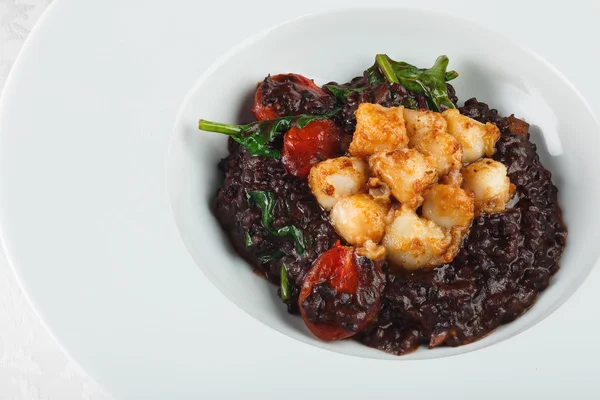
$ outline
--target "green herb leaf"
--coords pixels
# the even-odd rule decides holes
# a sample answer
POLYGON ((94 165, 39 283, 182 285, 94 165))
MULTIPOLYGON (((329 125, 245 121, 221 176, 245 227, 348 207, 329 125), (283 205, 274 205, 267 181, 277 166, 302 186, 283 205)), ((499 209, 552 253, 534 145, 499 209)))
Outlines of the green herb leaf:
POLYGON ((369 80, 369 85, 374 86, 387 82, 384 76, 379 69, 379 68, 376 62, 375 64, 366 70, 368 74, 369 80))
POLYGON ((366 88, 367 87, 351 88, 343 87, 332 85, 326 85, 326 88, 335 96, 338 101, 343 102, 345 101, 348 96, 352 93, 356 92, 359 93, 365 90, 366 88))
MULTIPOLYGON (((425 95, 431 109, 440 111, 444 108, 454 108, 454 104, 449 99, 445 82, 455 79, 459 74, 455 71, 446 71, 448 60, 446 56, 439 57, 433 67, 429 69, 421 69, 405 62, 394 61, 384 54, 377 54, 375 64, 366 70, 369 79, 368 86, 375 86, 385 82, 392 83, 400 83, 412 92, 425 95)), ((333 85, 326 85, 326 87, 340 102, 344 102, 350 93, 364 91, 367 87, 350 88, 333 85)), ((409 97, 405 99, 402 105, 408 108, 417 109, 418 105, 415 99, 409 97)))
POLYGON ((447 71, 445 75, 445 79, 446 81, 450 81, 458 77, 459 75, 456 71, 452 70, 453 71, 447 71))
POLYGON ((245 233, 245 246, 248 247, 252 246, 253 242, 248 230, 246 230, 245 233))
POLYGON ((264 264, 265 264, 273 260, 277 260, 284 256, 285 254, 282 250, 278 250, 271 254, 265 255, 259 257, 259 261, 264 264))
POLYGON ((321 119, 328 119, 334 116, 339 110, 338 108, 330 113, 321 115, 303 115, 283 117, 277 119, 258 121, 244 125, 234 125, 221 123, 200 119, 198 127, 201 130, 226 134, 231 136, 234 140, 244 146, 252 156, 263 156, 275 158, 279 158, 280 151, 267 146, 273 139, 282 134, 294 126, 302 128, 313 121, 321 119))
POLYGON ((381 72, 376 62, 374 65, 368 68, 365 72, 367 74, 368 80, 367 86, 363 87, 355 87, 351 88, 342 86, 332 85, 326 85, 326 87, 334 96, 339 102, 344 102, 348 96, 352 93, 359 93, 364 91, 369 86, 376 86, 386 82, 386 78, 381 72))
POLYGON ((412 97, 406 97, 402 102, 402 106, 404 106, 406 108, 412 109, 416 109, 418 108, 418 104, 416 100, 412 97))
POLYGON ((454 71, 446 71, 449 61, 448 57, 443 55, 437 58, 433 66, 428 69, 420 69, 410 64, 403 62, 394 61, 384 54, 378 54, 376 57, 376 63, 379 68, 388 81, 392 83, 400 83, 412 92, 424 94, 427 99, 430 108, 435 111, 442 111, 447 108, 455 108, 455 106, 449 98, 446 83, 447 80, 455 79, 459 74, 454 71))
POLYGON ((436 60, 434 64, 430 69, 423 71, 419 79, 424 88, 426 96, 431 107, 432 108, 437 111, 443 111, 443 107, 448 108, 455 108, 455 106, 449 98, 446 83, 446 71, 449 61, 448 56, 439 56, 436 60))
POLYGON ((273 229, 273 210, 275 203, 273 194, 271 192, 261 191, 250 191, 248 194, 248 200, 251 205, 255 205, 261 209, 261 223, 266 230, 273 235, 279 237, 291 236, 295 243, 296 250, 299 254, 303 254, 306 248, 306 242, 302 230, 292 224, 278 229, 273 229))
POLYGON ((392 61, 387 55, 383 54, 377 54, 376 57, 376 63, 379 67, 380 70, 385 77, 388 82, 393 83, 400 83, 397 75, 395 70, 392 65, 392 61))
POLYGON ((306 245, 304 235, 301 229, 297 228, 294 224, 280 228, 277 232, 277 236, 290 236, 294 239, 298 253, 302 254, 306 248, 306 245))
POLYGON ((272 213, 274 206, 274 198, 272 192, 260 191, 249 191, 248 194, 249 204, 258 206, 261 210, 261 223, 267 230, 272 231, 273 213, 272 213))
POLYGON ((282 264, 281 269, 281 282, 280 286, 281 292, 281 299, 285 302, 290 298, 289 285, 288 277, 287 274, 287 270, 285 264, 282 264))

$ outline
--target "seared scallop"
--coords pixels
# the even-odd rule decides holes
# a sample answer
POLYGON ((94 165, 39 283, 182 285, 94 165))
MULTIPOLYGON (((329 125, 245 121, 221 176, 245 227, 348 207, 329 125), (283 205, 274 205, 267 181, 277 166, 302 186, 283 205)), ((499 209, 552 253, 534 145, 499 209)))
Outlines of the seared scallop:
POLYGON ((475 200, 475 211, 476 215, 483 213, 496 213, 504 211, 514 189, 507 174, 507 170, 505 165, 492 159, 482 159, 467 166, 462 169, 463 181, 462 186, 463 188, 474 192, 475 200))
POLYGON ((357 246, 362 246, 368 241, 376 243, 380 242, 385 232, 387 208, 367 194, 357 194, 339 199, 333 207, 331 211, 330 217, 332 225, 339 235, 350 244, 357 246))
POLYGON ((312 192, 321 206, 326 210, 330 210, 338 200, 343 197, 352 195, 366 190, 366 185, 368 177, 367 172, 367 165, 363 160, 353 157, 341 157, 326 160, 312 167, 310 171, 308 180, 312 192))
POLYGON ((424 155, 418 151, 413 149, 398 150, 383 152, 379 152, 370 157, 369 164, 374 174, 388 185, 394 197, 403 204, 415 208, 421 203, 422 199, 421 194, 427 187, 437 181, 437 174, 434 160, 430 157, 424 155))
POLYGON ((463 156, 463 164, 468 164, 477 160, 485 156, 489 157, 493 155, 495 151, 495 144, 500 135, 499 129, 493 124, 489 123, 484 124, 461 114, 457 109, 448 109, 441 114, 446 118, 448 126, 448 133, 455 137, 462 146, 463 156))
POLYGON ((445 133, 447 130, 447 122, 441 114, 430 110, 424 109, 414 110, 404 108, 403 113, 407 134, 409 139, 415 136, 419 136, 432 133, 445 133))
POLYGON ((434 222, 439 226, 443 228, 449 228, 458 227, 469 228, 474 217, 474 205, 475 201, 473 192, 463 189, 459 187, 442 184, 436 184, 427 189, 423 194, 424 200, 422 207, 422 215, 427 219, 434 222))
POLYGON ((349 149, 349 153, 354 156, 361 157, 366 157, 378 151, 399 149, 407 147, 408 143, 408 138, 404 121, 403 112, 404 107, 395 107, 387 108, 377 104, 365 103, 361 103, 356 112, 357 125, 349 149))
POLYGON ((434 160, 437 172, 439 177, 443 177, 454 171, 459 172, 462 165, 463 154, 461 145, 456 138, 449 134, 444 132, 431 132, 412 136, 409 143, 411 147, 426 155, 431 156, 434 160))
POLYGON ((453 255, 446 256, 447 251, 451 247, 452 239, 450 234, 432 221, 419 217, 414 210, 403 207, 393 213, 391 222, 387 227, 382 243, 386 250, 387 256, 393 266, 411 270, 422 268, 430 268, 451 261, 453 255))

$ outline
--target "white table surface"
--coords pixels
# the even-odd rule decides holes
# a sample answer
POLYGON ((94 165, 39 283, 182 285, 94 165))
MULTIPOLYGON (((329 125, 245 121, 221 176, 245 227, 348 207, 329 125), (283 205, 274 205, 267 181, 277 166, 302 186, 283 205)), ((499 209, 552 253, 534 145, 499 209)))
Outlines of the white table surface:
MULTIPOLYGON (((98 386, 77 367, 75 363, 66 357, 42 324, 23 294, 0 246, 0 400, 69 400, 73 399, 94 400, 104 400, 110 398, 101 392, 98 386)), ((0 93, 13 63, 31 29, 52 0, 0 0, 0 93)))
MULTIPOLYGON (((55 399, 66 400, 75 399, 98 400, 108 398, 93 381, 66 357, 47 331, 28 303, 0 247, 0 399, 50 400, 55 399)), ((600 90, 600 81, 593 71, 591 52, 595 51, 596 41, 600 34, 600 2, 574 0, 550 5, 551 1, 547 2, 539 19, 527 21, 537 29, 530 29, 526 37, 518 37, 524 26, 511 26, 511 20, 501 27, 493 23, 491 27, 537 51, 561 70, 587 98, 596 113, 600 115, 600 98, 596 95, 600 90), (561 32, 561 20, 565 15, 569 18, 581 19, 580 32, 561 32), (586 38, 582 41, 576 41, 577 37, 586 38)), ((12 65, 30 30, 52 0, 0 0, 0 93, 12 65)), ((566 318, 584 331, 586 326, 595 326, 590 320, 569 318, 570 313, 593 300, 595 291, 600 285, 600 274, 597 268, 577 293, 562 307, 556 312, 556 317, 551 319, 566 318)), ((519 5, 531 15, 537 5, 524 1, 519 5)), ((587 355, 593 359, 600 355, 597 351, 587 355)), ((515 1, 510 5, 498 2, 497 6, 515 6, 515 1)), ((586 337, 593 336, 595 331, 583 335, 583 341, 586 337)), ((551 326, 549 322, 540 323, 551 326)))

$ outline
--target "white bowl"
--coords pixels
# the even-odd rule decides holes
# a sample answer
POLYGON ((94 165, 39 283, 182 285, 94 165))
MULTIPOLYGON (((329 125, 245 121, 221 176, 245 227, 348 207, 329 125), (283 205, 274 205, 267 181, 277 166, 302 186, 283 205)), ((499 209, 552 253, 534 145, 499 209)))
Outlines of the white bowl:
POLYGON ((253 273, 251 269, 232 249, 209 207, 220 184, 217 163, 227 154, 226 137, 197 130, 198 118, 232 123, 252 121, 250 111, 255 85, 268 74, 295 72, 315 79, 319 85, 329 81, 346 82, 372 64, 376 53, 387 53, 393 58, 424 67, 430 66, 438 55, 445 54, 450 57, 450 67, 461 75, 453 84, 461 101, 474 96, 496 108, 504 115, 514 114, 528 121, 543 163, 553 174, 569 235, 560 270, 532 308, 521 317, 478 342, 455 348, 445 347, 419 351, 398 359, 423 359, 453 355, 492 345, 526 330, 556 310, 580 285, 600 255, 598 223, 600 219, 600 192, 585 176, 600 176, 598 125, 584 100, 564 77, 540 57, 477 25, 444 15, 405 9, 361 9, 327 13, 297 19, 248 40, 215 63, 196 83, 183 103, 174 129, 168 163, 168 188, 173 212, 182 237, 194 259, 217 288, 235 304, 265 324, 296 339, 333 351, 372 358, 394 357, 352 341, 325 343, 313 337, 298 316, 288 314, 276 293, 276 288, 253 273))

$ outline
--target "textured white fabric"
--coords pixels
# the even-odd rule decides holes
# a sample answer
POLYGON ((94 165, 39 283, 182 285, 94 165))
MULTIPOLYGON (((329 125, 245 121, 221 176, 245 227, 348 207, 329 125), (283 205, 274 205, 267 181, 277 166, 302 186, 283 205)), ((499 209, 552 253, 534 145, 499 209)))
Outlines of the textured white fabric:
MULTIPOLYGON (((108 399, 93 381, 88 377, 71 361, 67 358, 43 326, 28 303, 8 263, 4 252, 0 245, 0 400, 99 400, 108 399)), ((0 93, 19 51, 33 26, 52 0, 0 0, 0 93)))

